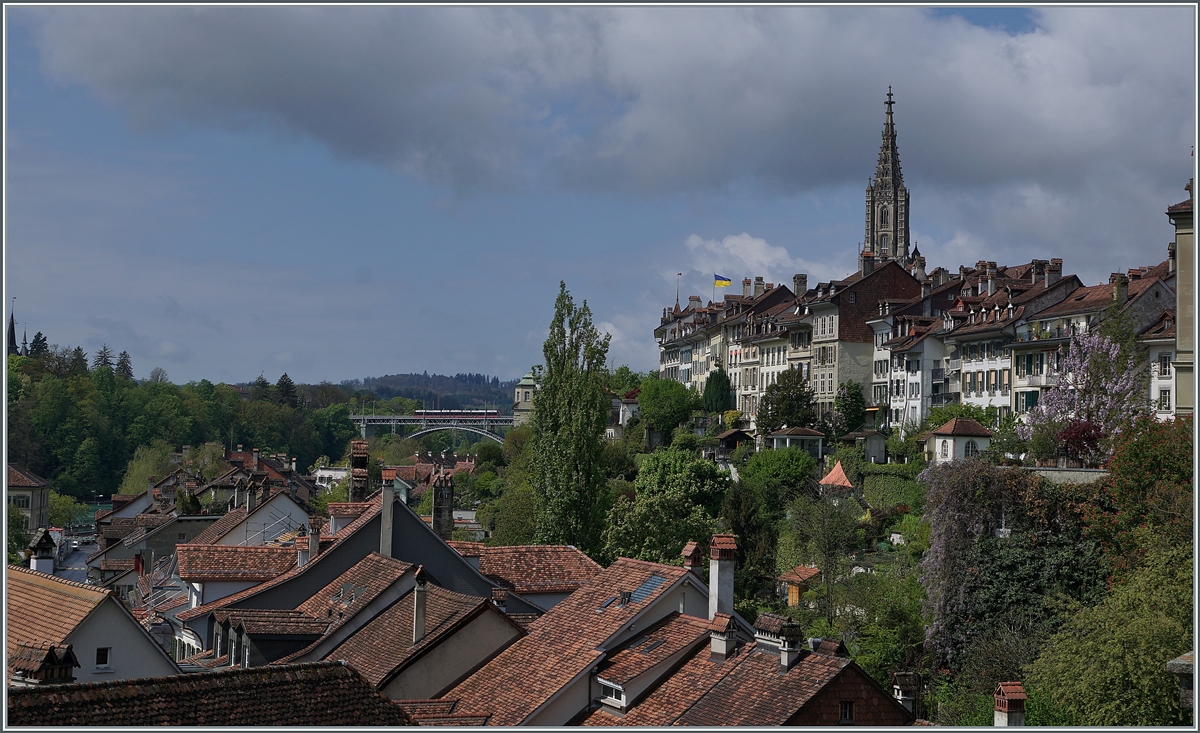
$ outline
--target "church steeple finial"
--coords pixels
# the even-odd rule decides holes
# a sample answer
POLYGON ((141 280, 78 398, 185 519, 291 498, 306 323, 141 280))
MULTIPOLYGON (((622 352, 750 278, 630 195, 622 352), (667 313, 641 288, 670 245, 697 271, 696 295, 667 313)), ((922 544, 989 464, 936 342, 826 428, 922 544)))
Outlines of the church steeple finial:
POLYGON ((894 95, 889 85, 885 103, 886 113, 875 176, 868 185, 864 245, 864 250, 874 255, 875 262, 880 265, 889 260, 897 260, 907 264, 911 259, 909 252, 909 196, 903 180, 893 115, 894 95))
POLYGON ((890 128, 892 124, 892 106, 894 103, 893 99, 892 87, 889 85, 886 104, 887 108, 887 122, 890 128))
POLYGON ((13 312, 15 308, 15 297, 12 297, 13 304, 10 308, 10 320, 8 325, 7 340, 7 355, 14 355, 19 354, 19 350, 17 346, 15 335, 15 316, 13 312))

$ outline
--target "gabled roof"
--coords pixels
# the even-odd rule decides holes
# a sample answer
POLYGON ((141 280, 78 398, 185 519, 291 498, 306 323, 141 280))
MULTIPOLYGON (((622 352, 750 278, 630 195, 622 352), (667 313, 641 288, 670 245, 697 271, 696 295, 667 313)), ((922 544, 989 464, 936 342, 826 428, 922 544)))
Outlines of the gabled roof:
POLYGON ((333 726, 396 726, 413 724, 402 708, 379 694, 350 666, 335 661, 305 664, 224 669, 217 671, 96 683, 15 688, 8 691, 8 725, 44 728, 79 725, 108 726, 333 726))
POLYGON ((767 437, 785 437, 789 436, 794 437, 825 437, 824 433, 810 428, 800 427, 794 427, 792 428, 784 428, 773 432, 767 437))
POLYGON ((786 573, 776 578, 780 581, 789 583, 800 584, 806 583, 821 573, 818 568, 799 565, 786 573))
POLYGON ((6 603, 7 617, 7 639, 10 646, 21 642, 62 644, 97 607, 112 595, 111 591, 98 589, 94 586, 65 580, 54 576, 9 564, 7 571, 6 603))
POLYGON ((932 432, 933 435, 956 436, 992 437, 994 434, 972 418, 954 418, 949 421, 932 432))
POLYGON ((176 547, 179 566, 178 571, 180 578, 189 582, 222 581, 264 581, 272 579, 289 570, 298 561, 296 548, 276 546, 245 546, 182 544, 176 547))
POLYGON ((479 571, 502 587, 522 594, 553 593, 571 593, 586 584, 604 569, 576 547, 560 545, 531 545, 527 546, 484 546, 479 553, 480 560, 479 571))
POLYGON ((7 486, 19 488, 38 488, 52 485, 48 479, 40 477, 15 463, 8 463, 7 480, 7 486))
POLYGON ((583 587, 551 609, 529 629, 529 635, 519 640, 450 692, 444 697, 460 699, 460 712, 489 717, 492 725, 512 725, 522 722, 566 685, 589 670, 603 655, 602 646, 659 597, 688 575, 687 569, 625 558, 621 558, 583 587), (624 605, 617 603, 621 591, 632 591, 638 599, 624 605))
POLYGON ((425 637, 413 644, 414 592, 410 591, 397 602, 366 624, 324 657, 328 660, 338 659, 347 661, 378 689, 387 685, 407 665, 472 619, 492 607, 487 599, 455 593, 428 583, 426 595, 425 637))
POLYGON ((610 654, 599 667, 598 676, 609 682, 623 685, 683 650, 708 639, 710 635, 709 624, 706 620, 673 612, 610 654))
POLYGON ((244 507, 237 507, 227 512, 211 525, 192 539, 192 544, 203 545, 213 544, 230 532, 246 518, 246 512, 244 507))
POLYGON ((1174 340, 1176 337, 1177 329, 1176 323, 1175 312, 1173 309, 1163 311, 1156 320, 1139 334, 1139 339, 1144 340, 1174 340))

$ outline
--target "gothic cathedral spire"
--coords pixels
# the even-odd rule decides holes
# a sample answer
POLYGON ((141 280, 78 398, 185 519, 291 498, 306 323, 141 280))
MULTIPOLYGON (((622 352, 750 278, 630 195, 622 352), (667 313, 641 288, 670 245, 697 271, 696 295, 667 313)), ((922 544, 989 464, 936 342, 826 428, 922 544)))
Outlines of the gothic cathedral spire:
POLYGON ((909 193, 904 185, 900 164, 892 109, 893 95, 889 85, 881 146, 875 176, 866 190, 865 233, 863 253, 873 255, 875 264, 879 265, 891 260, 897 260, 906 265, 910 259, 909 248, 909 193))
POLYGON ((19 350, 17 346, 15 335, 15 316, 10 312, 10 321, 8 325, 7 342, 7 355, 15 355, 19 354, 19 350))

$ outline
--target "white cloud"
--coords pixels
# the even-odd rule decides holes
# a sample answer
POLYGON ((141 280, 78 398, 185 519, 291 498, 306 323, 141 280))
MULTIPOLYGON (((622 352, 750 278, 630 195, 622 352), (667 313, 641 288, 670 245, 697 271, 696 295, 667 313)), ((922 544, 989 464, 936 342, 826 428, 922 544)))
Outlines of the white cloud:
POLYGON ((772 245, 765 240, 744 232, 737 235, 727 235, 722 240, 705 239, 693 233, 684 242, 691 256, 691 271, 711 278, 717 274, 733 279, 734 292, 740 292, 741 279, 746 278, 763 277, 765 281, 781 283, 791 287, 793 274, 809 274, 809 282, 813 284, 820 280, 827 280, 843 276, 832 262, 814 262, 792 257, 784 247, 772 245))

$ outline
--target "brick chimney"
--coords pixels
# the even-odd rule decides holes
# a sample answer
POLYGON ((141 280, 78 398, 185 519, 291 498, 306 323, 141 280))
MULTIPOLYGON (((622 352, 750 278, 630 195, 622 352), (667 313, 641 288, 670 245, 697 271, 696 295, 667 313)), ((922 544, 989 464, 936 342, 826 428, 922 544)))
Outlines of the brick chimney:
POLYGON ((415 576, 416 584, 413 591, 414 597, 413 641, 414 645, 425 637, 426 631, 426 618, 427 588, 426 575, 422 566, 418 566, 415 576))
POLYGON ((714 619, 717 613, 733 614, 734 569, 736 550, 735 536, 728 534, 713 535, 710 545, 709 604, 709 620, 714 619))
POLYGON ((753 288, 753 294, 755 298, 761 297, 765 291, 764 277, 760 276, 756 276, 754 279, 753 288))
POLYGON ((1125 274, 1119 272, 1110 274, 1110 284, 1113 285, 1113 301, 1119 306, 1123 306, 1126 302, 1128 298, 1128 279, 1125 274))
POLYGON ((1046 270, 1046 287, 1049 287, 1062 278, 1063 260, 1060 258, 1052 258, 1046 270))
POLYGON ((807 274, 795 274, 793 278, 793 293, 797 296, 802 296, 807 290, 807 274))
POLYGON ((1045 268, 1047 261, 1035 259, 1031 261, 1031 284, 1036 285, 1040 280, 1044 280, 1045 274, 1045 268))
POLYGON ((1025 723, 1025 716, 1024 705, 1027 697, 1020 682, 1002 682, 997 685, 994 695, 995 704, 994 711, 994 727, 1023 727, 1025 723))
POLYGON ((742 282, 743 288, 743 297, 751 298, 752 292, 752 282, 750 278, 744 278, 742 282))
POLYGON ((860 260, 860 271, 863 277, 864 277, 872 273, 875 265, 874 255, 870 250, 865 250, 861 253, 860 260))

